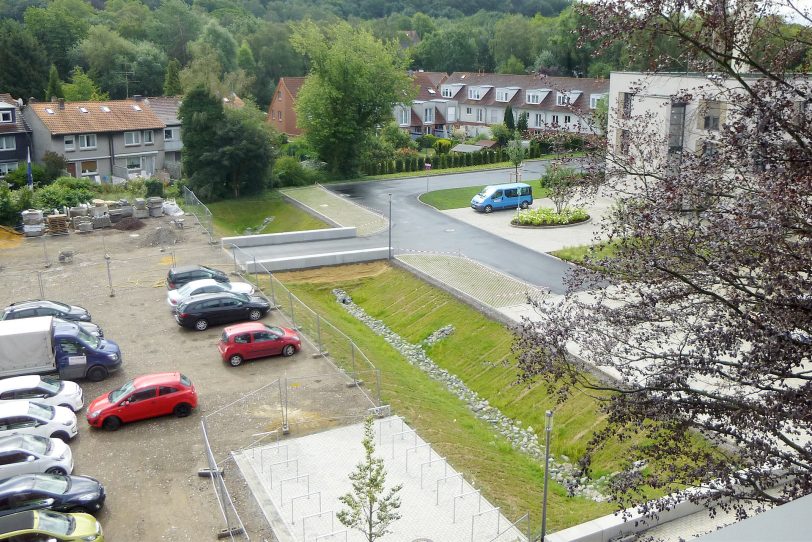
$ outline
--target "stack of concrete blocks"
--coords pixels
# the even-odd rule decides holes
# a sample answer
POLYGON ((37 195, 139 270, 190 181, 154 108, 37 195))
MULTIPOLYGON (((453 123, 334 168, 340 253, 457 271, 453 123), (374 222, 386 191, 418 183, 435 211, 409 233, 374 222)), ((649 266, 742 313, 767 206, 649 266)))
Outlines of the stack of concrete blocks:
POLYGON ((75 232, 80 233, 87 233, 93 231, 93 225, 92 221, 90 217, 85 215, 77 215, 72 218, 72 225, 75 232))
POLYGON ((151 197, 147 199, 147 206, 149 210, 149 217, 159 217, 163 216, 163 198, 159 197, 151 197))
POLYGON ((68 215, 71 219, 75 217, 87 217, 89 213, 89 210, 87 206, 82 205, 82 206, 71 207, 68 211, 68 215))
POLYGON ((134 202, 133 209, 133 217, 138 219, 149 218, 150 214, 148 209, 146 200, 142 198, 136 198, 134 202))
POLYGON ((41 210, 29 209, 21 213, 23 220, 23 232, 26 237, 31 237, 42 236, 45 232, 45 227, 43 213, 41 210))
POLYGON ((112 226, 111 221, 108 214, 109 210, 107 203, 97 203, 91 210, 92 224, 94 229, 98 229, 112 226))

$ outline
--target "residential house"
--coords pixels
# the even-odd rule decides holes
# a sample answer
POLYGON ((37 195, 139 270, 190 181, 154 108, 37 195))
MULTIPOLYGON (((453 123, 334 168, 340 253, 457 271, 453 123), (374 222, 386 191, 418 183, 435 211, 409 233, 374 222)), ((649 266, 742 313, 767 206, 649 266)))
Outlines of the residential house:
POLYGON ((176 179, 181 177, 181 167, 183 143, 181 137, 181 122, 178 118, 178 111, 182 101, 182 96, 172 96, 168 97, 153 97, 145 98, 144 101, 155 114, 165 125, 163 132, 164 144, 164 157, 163 166, 169 173, 171 177, 176 179))
POLYGON ((417 93, 411 104, 399 104, 394 107, 393 112, 397 123, 404 131, 408 131, 413 138, 425 134, 431 134, 440 137, 448 137, 447 117, 448 113, 447 100, 441 98, 439 87, 449 76, 443 72, 430 72, 418 71, 411 74, 417 93))
POLYGON ((490 135, 489 126, 503 122, 506 109, 510 104, 516 121, 523 112, 528 114, 528 128, 530 132, 541 132, 549 130, 562 130, 574 133, 599 133, 600 129, 592 123, 593 114, 600 99, 606 97, 609 91, 609 81, 604 79, 553 77, 541 75, 519 75, 461 72, 454 72, 440 86, 441 98, 446 100, 447 122, 450 126, 462 128, 470 137, 481 134, 490 135))
POLYGON ((4 177, 8 172, 16 169, 20 163, 27 161, 27 153, 32 144, 31 132, 21 112, 21 101, 15 100, 10 94, 0 94, 0 178, 4 177))
POLYGON ((71 176, 92 178, 97 182, 120 182, 136 176, 145 177, 151 176, 164 165, 165 124, 143 100, 132 99, 97 102, 66 102, 62 99, 52 102, 30 102, 24 111, 24 117, 31 129, 35 145, 32 160, 41 161, 46 151, 52 151, 65 156, 68 171, 71 176))
POLYGON ((305 77, 282 77, 279 81, 269 105, 267 121, 270 124, 279 132, 292 136, 297 136, 302 134, 301 130, 297 127, 295 107, 295 101, 299 90, 304 82, 305 77))

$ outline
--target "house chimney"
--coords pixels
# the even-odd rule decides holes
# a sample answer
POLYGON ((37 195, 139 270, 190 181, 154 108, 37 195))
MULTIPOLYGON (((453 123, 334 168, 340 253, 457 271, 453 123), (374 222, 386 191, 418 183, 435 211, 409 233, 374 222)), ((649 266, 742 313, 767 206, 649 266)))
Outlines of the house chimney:
POLYGON ((50 102, 51 101, 53 103, 57 102, 58 98, 55 96, 51 96, 50 102))
POLYGON ((58 106, 60 110, 64 110, 65 108, 65 102, 64 98, 59 98, 58 101, 58 106))
POLYGON ((34 97, 29 97, 28 103, 30 104, 38 102, 36 101, 38 100, 34 97))
POLYGON ((132 98, 134 101, 139 102, 143 100, 143 96, 141 95, 136 95, 138 94, 134 95, 133 94, 132 98))

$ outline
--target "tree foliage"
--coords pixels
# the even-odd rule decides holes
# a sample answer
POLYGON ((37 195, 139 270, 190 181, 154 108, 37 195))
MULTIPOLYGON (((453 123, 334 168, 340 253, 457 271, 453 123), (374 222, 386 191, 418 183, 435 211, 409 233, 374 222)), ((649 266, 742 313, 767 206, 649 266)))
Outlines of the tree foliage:
POLYGON ((16 97, 22 97, 26 99, 29 97, 42 98, 47 79, 48 67, 46 52, 33 36, 24 29, 18 22, 11 20, 0 20, 0 89, 11 94, 16 97))
MULTIPOLYGON (((685 498, 717 507, 734 507, 739 515, 747 515, 747 502, 779 504, 812 492, 812 378, 807 371, 812 354, 812 199, 812 127, 806 102, 810 85, 807 77, 793 75, 790 68, 811 41, 809 27, 789 34, 780 19, 767 16, 778 4, 731 4, 722 0, 668 4, 652 1, 598 0, 579 7, 598 22, 584 39, 626 43, 629 63, 657 61, 657 66, 680 66, 709 75, 692 91, 675 89, 667 105, 721 98, 726 105, 726 121, 696 151, 669 155, 655 112, 623 118, 623 110, 613 113, 623 131, 624 145, 610 146, 591 180, 608 183, 618 200, 604 228, 615 249, 613 256, 590 259, 589 269, 573 273, 568 294, 559 303, 536 303, 537 319, 525 322, 517 344, 521 379, 542 378, 566 390, 612 390, 603 405, 610 424, 589 446, 592 451, 609 435, 639 435, 645 443, 628 454, 629 468, 611 484, 620 506, 643 502, 651 487, 667 490, 708 484, 716 491, 673 495, 643 508, 653 514, 685 498), (598 383, 581 372, 585 363, 616 375, 618 380, 598 383), (576 363, 567 348, 577 343, 580 362, 576 363), (695 446, 697 433, 706 437, 712 445, 695 446), (632 466, 639 459, 648 463, 645 471, 632 466), (741 5, 758 11, 742 13, 741 5)), ((645 76, 641 76, 637 92, 646 93, 645 76)))
POLYGON ((364 421, 364 435, 362 443, 364 450, 364 459, 349 476, 352 483, 352 491, 338 498, 347 508, 339 511, 336 516, 342 525, 362 532, 368 542, 373 542, 390 533, 389 526, 401 517, 398 511, 401 504, 399 495, 402 485, 396 485, 385 492, 386 474, 383 459, 374 456, 375 448, 374 419, 370 416, 364 421))
POLYGON ((64 98, 69 101, 103 101, 109 99, 109 95, 105 92, 101 92, 99 87, 88 74, 87 75, 81 67, 77 66, 72 72, 71 77, 71 82, 62 84, 62 90, 64 98))
POLYGON ((291 38, 294 48, 308 57, 312 69, 299 91, 296 106, 298 122, 308 140, 334 173, 346 174, 355 171, 360 153, 360 145, 378 126, 389 122, 395 103, 409 103, 414 93, 413 85, 406 72, 407 61, 395 42, 382 43, 365 30, 355 29, 343 22, 321 29, 312 23, 302 23, 291 38))
POLYGON ((171 59, 167 64, 163 87, 163 96, 177 96, 182 94, 183 92, 180 79, 180 73, 181 65, 177 59, 171 59))
POLYGON ((48 85, 45 94, 45 100, 50 102, 52 98, 64 98, 64 94, 58 72, 54 64, 52 64, 49 72, 48 85))

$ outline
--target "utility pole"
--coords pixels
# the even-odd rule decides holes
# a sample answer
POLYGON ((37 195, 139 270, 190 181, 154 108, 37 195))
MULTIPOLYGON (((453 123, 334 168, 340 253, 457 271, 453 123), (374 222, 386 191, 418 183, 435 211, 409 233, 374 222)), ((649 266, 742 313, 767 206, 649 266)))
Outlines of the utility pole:
POLYGON ((140 82, 139 80, 129 79, 129 77, 134 75, 134 71, 121 71, 117 72, 113 72, 118 75, 122 75, 124 77, 125 87, 125 94, 127 99, 129 99, 129 82, 140 82))

